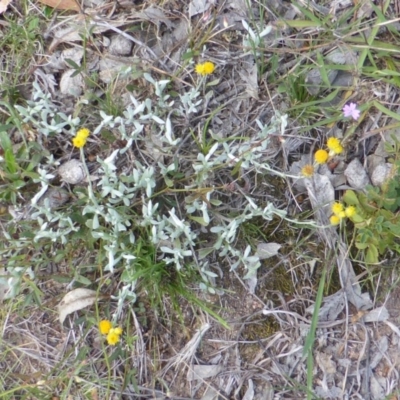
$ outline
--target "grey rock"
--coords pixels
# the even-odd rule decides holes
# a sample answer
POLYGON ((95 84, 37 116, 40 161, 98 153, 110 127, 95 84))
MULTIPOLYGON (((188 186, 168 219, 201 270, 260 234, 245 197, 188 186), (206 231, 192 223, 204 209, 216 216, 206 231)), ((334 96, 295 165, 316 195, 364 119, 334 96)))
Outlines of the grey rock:
POLYGON ((381 164, 377 166, 374 170, 371 175, 371 181, 374 186, 376 186, 380 187, 390 178, 392 169, 392 165, 389 163, 384 163, 386 164, 381 164))
POLYGON ((131 52, 133 44, 132 41, 128 40, 128 39, 121 35, 113 35, 110 42, 109 49, 110 54, 118 56, 129 56, 131 52))
POLYGON ((350 186, 356 189, 364 189, 370 182, 368 175, 366 171, 360 161, 356 158, 351 161, 344 172, 344 173, 350 186))
POLYGON ((385 158, 381 156, 374 154, 370 154, 367 158, 367 171, 370 177, 373 173, 377 166, 385 164, 385 158))
POLYGON ((76 184, 82 181, 86 178, 86 173, 85 173, 83 165, 81 161, 74 159, 68 161, 62 165, 58 169, 58 173, 64 182, 72 184, 76 184))

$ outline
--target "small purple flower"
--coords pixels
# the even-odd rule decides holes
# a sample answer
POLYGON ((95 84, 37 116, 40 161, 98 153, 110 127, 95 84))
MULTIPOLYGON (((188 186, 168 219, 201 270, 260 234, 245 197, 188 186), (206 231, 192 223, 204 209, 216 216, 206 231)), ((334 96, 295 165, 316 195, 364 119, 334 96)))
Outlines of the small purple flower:
POLYGON ((347 104, 343 107, 343 111, 344 117, 351 117, 355 120, 359 120, 358 119, 360 116, 360 110, 357 109, 357 105, 355 103, 351 103, 349 104, 347 106, 347 104))

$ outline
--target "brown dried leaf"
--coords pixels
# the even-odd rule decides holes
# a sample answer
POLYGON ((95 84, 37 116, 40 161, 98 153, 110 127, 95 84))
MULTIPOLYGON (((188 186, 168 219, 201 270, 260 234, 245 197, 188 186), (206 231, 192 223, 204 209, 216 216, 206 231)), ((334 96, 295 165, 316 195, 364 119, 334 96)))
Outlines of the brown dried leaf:
MULTIPOLYGON (((60 10, 80 11, 80 7, 77 2, 76 0, 39 0, 39 2, 53 8, 60 10)), ((8 1, 6 0, 0 0, 0 5, 2 1, 8 1)))
POLYGON ((89 289, 81 288, 77 288, 66 294, 58 306, 59 318, 62 325, 67 315, 71 314, 71 313, 92 305, 97 301, 97 292, 89 289))
POLYGON ((358 312, 351 317, 351 320, 352 324, 355 324, 362 319, 367 312, 366 310, 359 310, 358 312))

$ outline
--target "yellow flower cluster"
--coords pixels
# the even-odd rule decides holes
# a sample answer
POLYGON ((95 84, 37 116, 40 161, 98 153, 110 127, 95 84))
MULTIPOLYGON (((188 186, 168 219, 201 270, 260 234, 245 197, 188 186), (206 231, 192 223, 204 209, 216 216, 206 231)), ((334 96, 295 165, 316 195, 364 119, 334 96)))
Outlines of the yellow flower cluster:
POLYGON ((86 143, 87 139, 90 134, 90 131, 86 128, 82 128, 77 132, 75 136, 72 140, 73 145, 78 148, 82 148, 86 143))
POLYGON ((330 218, 330 223, 333 225, 339 225, 342 219, 347 218, 345 217, 350 218, 356 214, 356 208, 353 206, 349 206, 345 208, 343 204, 339 202, 335 202, 332 206, 331 210, 333 214, 330 218))
POLYGON ((315 162, 318 164, 323 164, 327 162, 329 157, 340 154, 343 152, 343 148, 340 142, 337 138, 332 137, 327 140, 327 147, 329 151, 329 153, 325 150, 321 149, 316 151, 314 155, 315 162))
POLYGON ((315 168, 317 165, 326 163, 329 159, 331 157, 335 155, 339 154, 343 152, 343 148, 339 140, 339 139, 331 137, 327 141, 327 147, 329 151, 322 149, 317 150, 314 155, 314 165, 308 164, 304 166, 301 170, 301 176, 308 178, 313 176, 315 168))
POLYGON ((215 69, 215 65, 211 62, 209 61, 205 61, 207 62, 197 64, 195 67, 195 70, 198 74, 203 76, 212 74, 213 73, 215 69))
POLYGON ((301 170, 301 175, 307 178, 311 177, 314 173, 315 166, 326 163, 329 159, 331 157, 335 155, 339 154, 343 152, 343 148, 339 140, 339 139, 331 137, 327 141, 327 147, 329 151, 322 149, 317 150, 314 155, 314 165, 306 164, 301 170))
POLYGON ((117 344, 123 331, 121 327, 112 328, 112 323, 108 320, 103 320, 99 322, 99 330, 101 334, 106 335, 107 335, 106 339, 107 339, 108 344, 113 346, 117 344))

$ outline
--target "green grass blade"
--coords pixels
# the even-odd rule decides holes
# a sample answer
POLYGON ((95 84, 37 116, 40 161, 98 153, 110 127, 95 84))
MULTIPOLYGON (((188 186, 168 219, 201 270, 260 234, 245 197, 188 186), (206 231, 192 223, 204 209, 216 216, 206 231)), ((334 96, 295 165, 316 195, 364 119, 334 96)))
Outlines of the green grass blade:
POLYGON ((399 121, 400 121, 400 115, 390 110, 377 101, 373 101, 373 105, 380 111, 385 114, 399 121))
POLYGON ((317 326, 318 321, 319 311, 322 301, 326 275, 326 268, 324 267, 321 277, 316 298, 315 305, 310 330, 306 338, 303 353, 303 355, 307 355, 307 399, 312 399, 313 362, 313 349, 315 338, 315 334, 317 326))
POLYGON ((293 2, 293 5, 297 8, 308 18, 316 24, 319 24, 316 26, 321 26, 323 25, 322 21, 317 18, 311 11, 303 7, 298 3, 297 2, 293 2))

